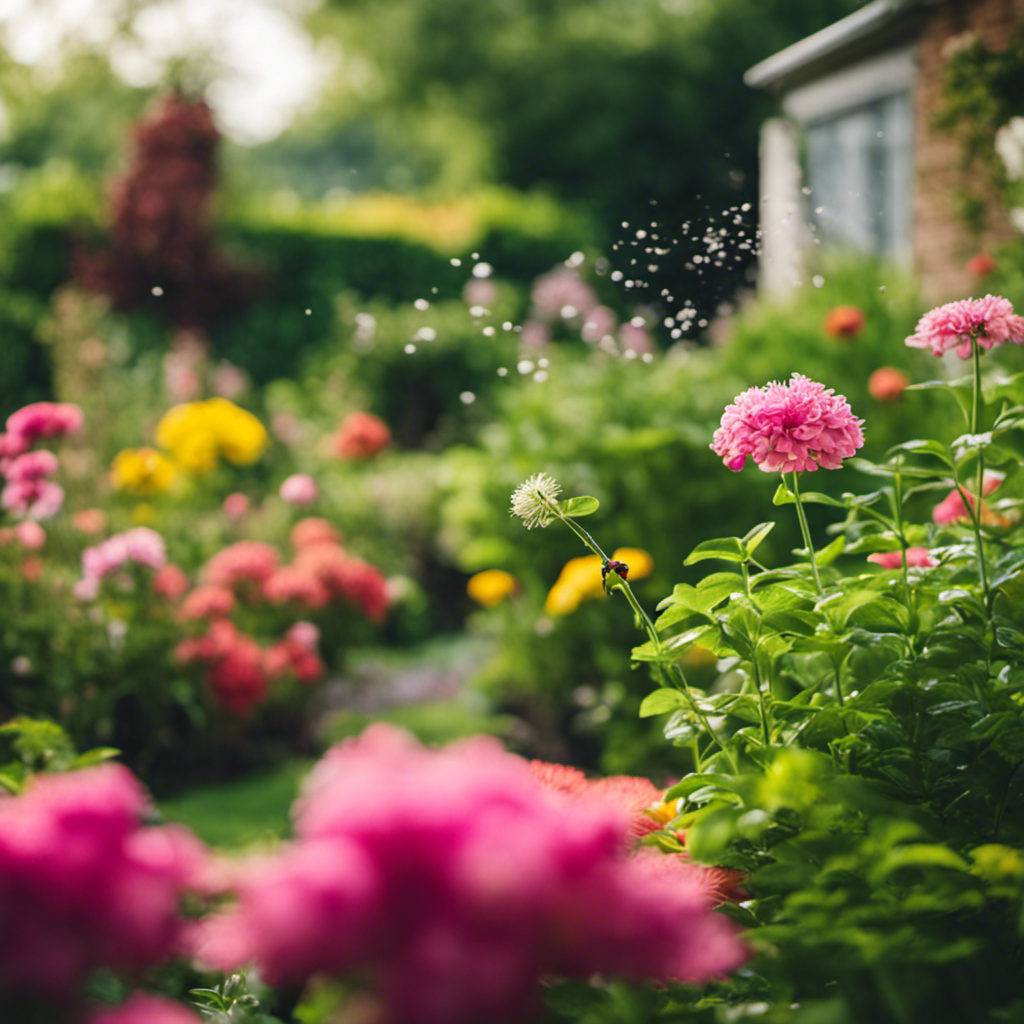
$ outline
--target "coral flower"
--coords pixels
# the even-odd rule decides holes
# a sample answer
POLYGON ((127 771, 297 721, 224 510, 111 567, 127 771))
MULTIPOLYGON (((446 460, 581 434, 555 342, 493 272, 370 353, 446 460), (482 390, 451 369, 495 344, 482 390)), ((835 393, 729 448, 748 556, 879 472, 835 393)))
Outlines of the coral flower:
POLYGON ((391 434, 387 424, 377 417, 361 411, 350 413, 342 423, 329 442, 331 453, 339 457, 355 460, 371 458, 380 452, 390 441, 391 434))
POLYGON ((290 531, 290 539, 293 547, 297 550, 310 545, 325 542, 335 546, 341 542, 342 536, 339 530, 327 520, 319 517, 307 517, 296 523, 290 531))
MULTIPOLYGON (((934 507, 932 517, 934 522, 940 526, 954 523, 966 523, 970 521, 970 513, 959 491, 954 488, 939 504, 934 507)), ((986 473, 983 485, 983 495, 988 495, 1002 484, 1004 477, 995 473, 986 473)), ((982 521, 995 525, 1005 525, 1000 517, 994 515, 982 504, 982 521)), ((968 491, 968 498, 973 508, 975 496, 968 491)))
POLYGON ((279 492, 281 498, 286 502, 293 505, 305 505, 313 503, 319 495, 319 488, 313 477, 307 474, 293 474, 282 482, 279 492))
POLYGON ((910 378, 904 371, 886 365, 873 371, 868 380, 868 391, 871 397, 880 402, 892 402, 898 400, 910 383, 910 378))
POLYGON ((834 308, 826 315, 823 325, 824 332, 831 337, 837 338, 853 338, 862 330, 866 323, 866 318, 863 312, 857 307, 847 305, 834 308))
POLYGON ((237 542, 223 549, 208 560, 201 573, 203 580, 208 583, 231 587, 241 583, 251 583, 261 585, 277 569, 279 562, 279 553, 270 545, 262 542, 245 540, 237 542))
POLYGON ((1006 298, 987 295, 981 299, 970 299, 949 303, 931 310, 920 319, 914 334, 905 339, 908 346, 929 349, 933 355, 940 356, 952 348, 963 359, 970 358, 974 339, 985 351, 1008 341, 1020 344, 1024 341, 1024 319, 1014 314, 1012 304, 1006 298))
MULTIPOLYGON (((930 567, 937 565, 926 548, 912 547, 905 550, 906 563, 907 567, 930 567)), ((874 553, 868 556, 868 561, 876 563, 884 569, 900 569, 903 563, 903 553, 899 551, 874 553)))
POLYGON ((212 584, 196 587, 185 599, 179 610, 180 617, 184 620, 219 618, 231 615, 236 603, 234 593, 226 587, 212 584))
POLYGON ((986 276, 992 272, 996 267, 996 262, 992 257, 984 253, 980 253, 970 258, 966 265, 968 272, 977 276, 982 277, 986 276))
POLYGON ((764 471, 785 473, 837 468, 863 444, 862 421, 854 417, 845 398, 802 375, 794 373, 789 384, 773 382, 762 388, 754 387, 740 395, 726 409, 710 446, 732 471, 742 470, 748 455, 764 471))

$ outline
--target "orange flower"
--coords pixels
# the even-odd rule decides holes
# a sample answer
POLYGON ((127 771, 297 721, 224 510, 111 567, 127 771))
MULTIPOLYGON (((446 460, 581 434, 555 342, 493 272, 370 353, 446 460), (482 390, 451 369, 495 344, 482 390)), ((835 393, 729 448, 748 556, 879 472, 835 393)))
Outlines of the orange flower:
POLYGON ((868 379, 868 390, 871 397, 880 402, 892 402, 898 400, 906 388, 911 382, 909 376, 903 371, 893 367, 886 366, 874 370, 868 379))
POLYGON ((966 268, 970 273, 980 277, 988 276, 996 267, 996 262, 992 257, 984 253, 978 253, 967 262, 966 268))
POLYGON ((824 332, 828 335, 835 338, 853 338, 865 327, 866 319, 864 313, 858 308, 854 306, 839 306, 830 311, 825 318, 823 326, 824 332))

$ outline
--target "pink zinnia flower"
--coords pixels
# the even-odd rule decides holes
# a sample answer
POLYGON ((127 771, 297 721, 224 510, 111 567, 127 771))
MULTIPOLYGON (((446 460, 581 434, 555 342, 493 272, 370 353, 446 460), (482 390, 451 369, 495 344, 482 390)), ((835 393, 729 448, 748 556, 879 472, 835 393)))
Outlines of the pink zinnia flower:
POLYGON ((45 545, 47 537, 45 530, 34 520, 25 520, 14 526, 14 533, 21 545, 27 549, 35 551, 42 549, 45 545))
POLYGON ((845 398, 802 375, 794 373, 789 384, 773 382, 762 388, 754 387, 740 395, 726 409, 711 446, 731 470, 740 471, 749 455, 761 469, 770 472, 791 472, 814 471, 819 468, 836 469, 863 444, 862 421, 854 417, 845 398))
POLYGON ((223 618, 230 615, 234 609, 236 600, 233 592, 224 586, 209 584, 195 588, 183 601, 179 610, 179 617, 184 620, 223 618))
MULTIPOLYGON (((936 565, 927 548, 912 547, 905 550, 907 567, 931 567, 936 565)), ((898 569, 902 567, 904 554, 900 551, 874 553, 868 556, 868 561, 876 563, 884 569, 898 569)))
POLYGON ((337 527, 327 520, 319 517, 307 517, 296 523, 290 531, 290 539, 293 547, 297 550, 310 545, 324 542, 334 545, 341 543, 342 536, 337 527))
POLYGON ((233 521, 237 521, 243 518, 249 511, 251 507, 251 502, 248 496, 240 492, 235 492, 226 496, 222 505, 222 509, 226 517, 233 521))
POLYGON ((319 488, 313 477, 307 474, 293 474, 282 482, 279 492, 280 496, 285 502, 295 505, 305 505, 313 503, 319 497, 319 488))
POLYGON ((154 592, 171 601, 175 601, 187 591, 190 585, 188 576, 180 567, 174 564, 167 564, 156 572, 151 581, 154 592))
POLYGON ((920 319, 914 334, 905 339, 908 346, 929 349, 933 355, 940 356, 952 348, 963 359, 970 358, 974 339, 985 351, 1008 341, 1016 343, 1024 343, 1024 319, 1014 314, 1011 302, 1003 297, 987 295, 981 299, 970 299, 949 303, 931 310, 920 319))
POLYGON ((81 429, 84 419, 82 411, 78 406, 68 403, 38 402, 21 408, 9 416, 6 425, 8 434, 20 437, 23 441, 32 442, 41 438, 62 436, 74 433, 81 429))
POLYGON ((262 595, 269 603, 276 604, 296 603, 311 609, 323 608, 331 600, 331 594, 313 569, 291 565, 278 568, 263 584, 262 595))

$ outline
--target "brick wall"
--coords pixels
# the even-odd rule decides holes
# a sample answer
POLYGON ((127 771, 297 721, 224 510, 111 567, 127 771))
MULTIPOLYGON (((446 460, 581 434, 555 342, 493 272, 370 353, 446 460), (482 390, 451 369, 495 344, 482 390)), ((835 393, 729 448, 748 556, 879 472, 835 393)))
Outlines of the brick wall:
POLYGON ((985 173, 978 170, 969 178, 961 167, 960 151, 955 138, 932 127, 935 111, 941 106, 945 64, 958 36, 970 31, 993 50, 1005 49, 1018 28, 1024 25, 1024 0, 946 0, 937 7, 925 25, 920 44, 915 136, 916 178, 914 193, 914 257, 928 299, 938 302, 965 297, 979 290, 980 283, 963 268, 967 259, 979 251, 985 251, 1011 238, 1014 233, 985 173), (976 239, 957 213, 955 198, 958 190, 966 187, 976 194, 990 197, 988 223, 982 239, 976 239))

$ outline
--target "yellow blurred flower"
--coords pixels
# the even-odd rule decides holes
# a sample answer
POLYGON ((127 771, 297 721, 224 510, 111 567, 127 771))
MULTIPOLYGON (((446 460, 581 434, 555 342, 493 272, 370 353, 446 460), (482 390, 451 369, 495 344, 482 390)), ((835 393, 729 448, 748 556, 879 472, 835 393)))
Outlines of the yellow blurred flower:
MULTIPOLYGON (((565 565, 545 600, 545 613, 552 615, 566 615, 576 610, 582 601, 601 597, 604 592, 601 572, 603 560, 595 554, 570 559, 565 565)), ((650 575, 653 568, 653 560, 648 552, 634 548, 620 548, 613 553, 612 560, 625 563, 629 568, 628 578, 632 580, 650 575)))
POLYGON ((488 569, 475 574, 467 582, 467 594, 475 601, 485 607, 494 606, 513 594, 518 590, 518 582, 512 575, 505 571, 497 569, 488 569))
POLYGON ((148 495, 167 492, 174 484, 178 475, 174 464, 158 451, 149 447, 124 449, 115 456, 111 468, 111 482, 115 488, 128 491, 136 495, 148 495))
POLYGON ((157 426, 156 442, 170 452, 178 463, 192 473, 204 473, 214 469, 220 456, 237 465, 251 464, 259 458, 268 443, 268 435, 262 424, 255 416, 226 399, 220 397, 207 400, 181 404, 169 409, 157 426))

